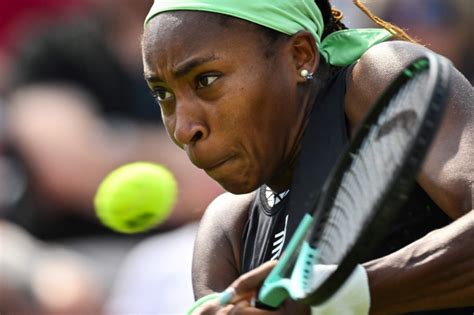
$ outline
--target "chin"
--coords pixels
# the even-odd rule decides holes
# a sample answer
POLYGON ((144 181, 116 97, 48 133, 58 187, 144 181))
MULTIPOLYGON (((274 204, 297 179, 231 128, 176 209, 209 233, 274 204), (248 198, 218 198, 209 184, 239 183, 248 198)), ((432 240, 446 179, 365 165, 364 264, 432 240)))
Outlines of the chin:
POLYGON ((210 171, 206 171, 206 173, 223 187, 227 191, 234 194, 246 194, 255 190, 264 183, 264 179, 257 175, 259 171, 245 163, 236 163, 240 160, 233 159, 217 168, 210 171))
POLYGON ((237 180, 232 180, 220 178, 221 179, 215 179, 225 190, 231 193, 236 194, 246 194, 251 192, 255 190, 262 185, 258 183, 256 183, 248 179, 245 179, 241 181, 237 180))

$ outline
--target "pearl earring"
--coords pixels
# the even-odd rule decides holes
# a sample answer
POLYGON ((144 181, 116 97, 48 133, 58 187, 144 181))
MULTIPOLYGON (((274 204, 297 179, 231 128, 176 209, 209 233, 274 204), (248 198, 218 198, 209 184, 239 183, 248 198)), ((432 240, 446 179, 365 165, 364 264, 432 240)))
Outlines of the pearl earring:
POLYGON ((313 78, 313 73, 311 73, 306 69, 302 69, 300 73, 301 76, 303 77, 307 80, 312 80, 313 78))

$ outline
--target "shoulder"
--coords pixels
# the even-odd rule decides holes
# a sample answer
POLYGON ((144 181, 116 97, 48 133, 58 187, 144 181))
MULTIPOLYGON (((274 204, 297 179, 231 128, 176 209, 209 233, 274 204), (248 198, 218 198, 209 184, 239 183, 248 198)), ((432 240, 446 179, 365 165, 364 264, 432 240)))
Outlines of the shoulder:
POLYGON ((255 197, 256 192, 241 195, 237 195, 226 192, 220 195, 212 201, 206 210, 204 215, 201 221, 199 230, 201 231, 206 229, 209 227, 218 227, 229 235, 240 224, 247 219, 249 208, 255 197))
POLYGON ((392 80, 397 76, 400 71, 412 61, 424 53, 429 50, 421 45, 400 41, 389 41, 374 46, 362 55, 358 62, 354 64, 347 78, 347 90, 345 100, 345 107, 348 118, 351 123, 356 124, 362 119, 368 110, 377 99, 392 80))
POLYGON ((356 85, 358 84, 375 83, 375 81, 384 80, 390 80, 396 75, 414 59, 422 55, 430 50, 425 47, 418 44, 402 41, 389 41, 374 46, 365 52, 354 66, 352 73, 351 83, 356 85))
POLYGON ((242 195, 236 195, 229 193, 224 193, 216 198, 208 207, 200 223, 195 245, 194 249, 193 266, 193 285, 196 297, 200 297, 210 293, 223 290, 240 275, 240 244, 241 234, 247 220, 250 207, 255 197, 255 193, 251 193, 242 195))
POLYGON ((206 210, 202 219, 201 220, 198 233, 199 238, 198 241, 204 239, 206 243, 213 242, 217 236, 220 238, 225 237, 231 244, 235 250, 240 244, 241 233, 247 220, 250 207, 255 197, 255 192, 241 195, 237 195, 226 192, 214 199, 206 210))

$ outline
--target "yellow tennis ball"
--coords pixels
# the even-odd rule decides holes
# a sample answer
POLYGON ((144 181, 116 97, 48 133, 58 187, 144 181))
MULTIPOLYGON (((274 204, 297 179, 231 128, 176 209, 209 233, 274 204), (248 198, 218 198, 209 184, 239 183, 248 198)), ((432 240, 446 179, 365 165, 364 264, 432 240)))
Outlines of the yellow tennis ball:
POLYGON ((105 177, 99 186, 95 196, 94 203, 97 215, 102 223, 106 226, 116 231, 124 233, 135 233, 145 231, 163 222, 170 215, 176 200, 177 192, 177 184, 175 179, 171 172, 163 166, 147 162, 134 162, 117 168, 105 177))

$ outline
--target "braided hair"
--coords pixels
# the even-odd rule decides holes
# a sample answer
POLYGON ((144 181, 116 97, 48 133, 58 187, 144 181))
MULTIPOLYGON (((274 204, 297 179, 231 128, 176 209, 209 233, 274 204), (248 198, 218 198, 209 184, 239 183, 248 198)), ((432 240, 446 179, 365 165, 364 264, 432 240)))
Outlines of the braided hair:
POLYGON ((316 5, 318 6, 321 12, 324 24, 324 28, 321 40, 330 34, 337 31, 342 30, 347 28, 341 21, 343 16, 342 12, 332 7, 329 0, 315 0, 316 5))
MULTIPOLYGON (((333 32, 348 28, 340 21, 343 17, 343 13, 340 11, 332 7, 329 0, 315 0, 316 5, 318 6, 322 14, 323 20, 325 27, 322 35, 322 39, 333 32)), ((380 18, 371 12, 362 2, 362 0, 353 0, 354 4, 375 23, 379 26, 385 29, 391 33, 395 38, 415 43, 416 41, 407 34, 404 30, 399 27, 388 22, 380 18)))

